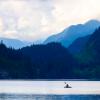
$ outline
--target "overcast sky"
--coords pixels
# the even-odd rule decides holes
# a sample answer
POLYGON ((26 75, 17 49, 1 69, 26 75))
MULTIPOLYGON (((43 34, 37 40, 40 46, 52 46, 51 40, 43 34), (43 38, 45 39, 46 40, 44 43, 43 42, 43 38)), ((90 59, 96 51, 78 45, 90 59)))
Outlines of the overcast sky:
POLYGON ((100 0, 0 0, 0 37, 19 38, 17 39, 32 41, 45 38, 50 35, 53 34, 57 33, 61 31, 65 28, 72 24, 84 23, 85 22, 91 19, 99 19, 100 17, 100 0))

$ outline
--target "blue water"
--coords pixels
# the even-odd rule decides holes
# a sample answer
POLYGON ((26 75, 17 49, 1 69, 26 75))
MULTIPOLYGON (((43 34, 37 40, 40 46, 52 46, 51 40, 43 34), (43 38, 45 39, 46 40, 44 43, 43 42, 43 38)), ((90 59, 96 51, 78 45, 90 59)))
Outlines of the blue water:
POLYGON ((0 100, 100 100, 100 95, 25 95, 11 94, 0 94, 0 100))

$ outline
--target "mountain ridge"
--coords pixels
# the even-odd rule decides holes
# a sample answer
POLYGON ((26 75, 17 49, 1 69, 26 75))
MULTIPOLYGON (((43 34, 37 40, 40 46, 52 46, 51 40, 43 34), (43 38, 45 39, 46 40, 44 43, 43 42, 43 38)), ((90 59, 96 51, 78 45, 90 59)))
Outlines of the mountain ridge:
POLYGON ((18 49, 32 44, 32 43, 24 41, 23 41, 16 39, 12 38, 8 38, 0 37, 0 41, 4 41, 2 42, 8 47, 15 48, 13 49, 18 49))
POLYGON ((76 39, 80 37, 81 37, 91 34, 100 26, 100 22, 96 20, 91 20, 89 21, 84 24, 82 24, 72 25, 65 29, 64 28, 64 32, 63 30, 62 32, 55 35, 53 35, 47 38, 44 42, 44 44, 46 44, 52 42, 58 42, 62 44, 63 46, 67 47, 76 39))

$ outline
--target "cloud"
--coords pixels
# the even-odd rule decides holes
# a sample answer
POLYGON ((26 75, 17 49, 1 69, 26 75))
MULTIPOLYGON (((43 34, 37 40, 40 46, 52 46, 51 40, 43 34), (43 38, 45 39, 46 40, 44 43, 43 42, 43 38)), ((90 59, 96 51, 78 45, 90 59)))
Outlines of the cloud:
POLYGON ((0 32, 4 31, 3 30, 3 21, 1 17, 0 18, 0 32))
POLYGON ((83 23, 89 20, 94 18, 98 18, 99 15, 100 17, 100 10, 99 3, 100 5, 100 0, 1 0, 0 3, 0 36, 4 37, 8 37, 21 39, 23 40, 34 41, 39 39, 43 39, 52 34, 54 34, 61 31, 68 26, 72 24, 83 23))

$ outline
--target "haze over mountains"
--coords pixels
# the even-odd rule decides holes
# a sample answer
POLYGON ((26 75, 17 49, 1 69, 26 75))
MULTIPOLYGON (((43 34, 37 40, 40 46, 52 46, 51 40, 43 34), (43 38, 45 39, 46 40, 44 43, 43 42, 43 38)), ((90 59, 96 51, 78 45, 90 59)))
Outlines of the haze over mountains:
POLYGON ((67 28, 62 32, 52 36, 48 37, 44 42, 44 44, 46 44, 52 42, 58 42, 62 44, 63 46, 67 47, 76 39, 80 37, 81 37, 91 34, 100 26, 100 22, 96 20, 91 20, 89 21, 84 24, 73 25, 67 28))
POLYGON ((72 44, 73 41, 80 37, 83 37, 93 33, 100 25, 100 22, 96 20, 91 20, 85 23, 86 24, 82 24, 74 25, 70 26, 67 28, 62 32, 55 35, 53 35, 49 37, 43 42, 41 43, 41 40, 35 41, 33 40, 32 42, 24 41, 23 41, 16 39, 5 38, 1 37, 0 40, 1 41, 2 39, 4 43, 7 47, 11 47, 17 49, 30 45, 34 43, 34 44, 46 44, 52 42, 56 42, 60 43, 64 46, 67 47, 72 44))
MULTIPOLYGON (((84 35, 82 34, 83 37, 77 39, 67 48, 63 46, 61 43, 55 43, 55 42, 52 42, 52 43, 47 43, 47 44, 37 44, 37 45, 35 45, 34 44, 30 46, 25 46, 25 47, 16 50, 14 48, 9 48, 4 44, 4 42, 1 41, 1 43, 0 43, 0 79, 67 79, 70 78, 75 79, 100 79, 100 28, 99 28, 99 22, 98 21, 91 21, 87 23, 92 23, 91 25, 93 24, 94 26, 90 26, 90 24, 87 25, 88 26, 89 25, 90 27, 87 28, 93 27, 93 29, 91 28, 92 31, 91 32, 93 31, 93 33, 89 33, 84 35), (96 23, 98 23, 98 28, 97 27, 95 27, 97 25, 96 23), (95 30, 93 30, 94 28, 95 27, 95 30), (95 24, 93 24, 94 22, 95 24)), ((16 44, 17 42, 22 45, 21 46, 24 46, 24 44, 22 42, 19 42, 17 39, 16 41, 12 39, 13 41, 15 41, 16 44)), ((90 32, 90 30, 89 29, 86 30, 80 30, 79 33, 85 31, 87 33, 87 30, 90 32)), ((77 29, 75 29, 74 34, 78 32, 77 29)), ((80 25, 77 26, 74 26, 74 27, 80 27, 80 25)), ((14 42, 11 42, 11 43, 14 43, 14 42)))
POLYGON ((3 42, 7 47, 11 47, 15 49, 17 49, 33 44, 30 42, 22 41, 17 39, 5 38, 0 38, 0 41, 4 41, 3 42))
MULTIPOLYGON (((0 46, 0 79, 69 79, 81 79, 100 79, 100 38, 100 28, 99 28, 91 35, 85 44, 83 49, 78 53, 73 55, 74 54, 70 54, 70 53, 67 48, 66 48, 59 43, 51 43, 44 45, 33 45, 29 46, 16 50, 11 48, 7 48, 1 41, 0 46)), ((77 49, 77 46, 76 47, 77 49)))

